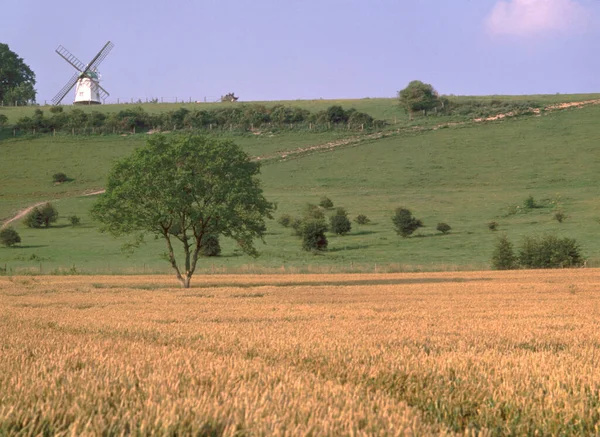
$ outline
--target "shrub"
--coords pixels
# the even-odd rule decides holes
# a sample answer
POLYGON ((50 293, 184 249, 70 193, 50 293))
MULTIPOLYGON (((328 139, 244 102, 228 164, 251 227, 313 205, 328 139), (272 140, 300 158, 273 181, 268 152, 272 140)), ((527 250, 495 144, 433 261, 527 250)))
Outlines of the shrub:
POLYGON ((53 174, 53 182, 58 183, 62 183, 67 181, 68 179, 67 175, 64 173, 60 172, 53 174))
POLYGON ((554 219, 561 223, 567 218, 567 215, 561 210, 557 210, 554 214, 554 219))
POLYGON ((330 228, 332 232, 338 235, 345 235, 351 231, 352 226, 350 220, 348 219, 346 211, 342 208, 338 208, 335 215, 330 217, 330 228))
POLYGON ((299 236, 301 236, 301 230, 303 222, 300 218, 295 218, 291 220, 290 226, 294 231, 294 235, 299 236))
POLYGON ((451 226, 446 223, 442 222, 439 222, 436 228, 437 231, 444 233, 442 234, 446 234, 451 230, 451 226))
POLYGON ((498 240, 495 247, 494 251, 492 255, 492 265, 494 269, 499 270, 507 270, 514 269, 518 267, 517 258, 514 252, 513 245, 504 234, 498 240))
POLYGON ((370 220, 366 215, 360 214, 353 220, 358 224, 361 225, 365 225, 371 222, 370 221, 370 220))
POLYGON ((526 200, 525 198, 524 204, 523 204, 526 209, 533 209, 537 207, 537 205, 534 198, 530 195, 526 200))
POLYGON ((321 220, 325 218, 324 212, 316 205, 310 203, 306 205, 305 216, 307 218, 321 220))
POLYGON ((538 268, 560 268, 577 266, 581 266, 584 262, 579 250, 579 246, 574 239, 566 238, 561 238, 551 235, 540 237, 526 237, 521 246, 519 253, 519 262, 523 267, 535 269, 538 268))
POLYGON ((6 125, 8 121, 8 117, 4 114, 0 114, 0 127, 6 125))
POLYGON ((302 249, 306 251, 324 251, 327 249, 328 243, 325 233, 327 230, 327 226, 324 220, 320 219, 310 219, 303 222, 300 228, 300 234, 302 238, 302 249))
POLYGON ((320 201, 319 206, 326 209, 332 208, 334 205, 331 199, 325 196, 323 196, 320 201))
POLYGON ((419 220, 413 217, 411 211, 405 208, 400 207, 395 210, 395 214, 392 218, 393 223, 397 234, 405 238, 411 235, 417 229, 424 226, 421 220, 419 220))
POLYGON ((61 106, 53 106, 49 109, 51 113, 55 114, 62 113, 63 111, 63 107, 61 106))
POLYGON ((278 218, 277 222, 283 226, 287 228, 288 227, 292 224, 292 220, 293 220, 292 216, 288 214, 283 214, 278 218))
POLYGON ((11 227, 7 227, 0 230, 0 244, 8 247, 12 247, 16 244, 21 242, 21 239, 19 235, 16 230, 11 227))
POLYGON ((206 257, 219 256, 221 253, 221 249, 218 235, 211 234, 203 235, 201 242, 202 246, 201 251, 201 255, 206 257))
POLYGON ((25 215, 24 221, 25 225, 31 228, 40 228, 45 227, 47 228, 58 219, 58 212, 51 203, 46 203, 42 205, 34 207, 30 212, 25 215))
POLYGON ((79 217, 75 215, 73 215, 69 217, 69 223, 74 227, 79 225, 81 221, 79 217))
POLYGON ((498 230, 499 224, 497 222, 493 221, 488 223, 488 228, 490 231, 494 231, 498 230))

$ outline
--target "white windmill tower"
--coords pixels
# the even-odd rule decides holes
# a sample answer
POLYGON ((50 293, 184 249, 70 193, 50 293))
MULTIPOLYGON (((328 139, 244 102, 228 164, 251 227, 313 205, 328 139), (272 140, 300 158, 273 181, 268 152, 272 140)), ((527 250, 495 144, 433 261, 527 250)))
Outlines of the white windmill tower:
POLYGON ((100 77, 97 68, 101 62, 105 59, 114 46, 112 42, 108 41, 105 45, 92 60, 88 65, 84 64, 61 45, 55 51, 78 71, 71 78, 52 100, 54 105, 58 105, 77 83, 75 98, 73 104, 101 104, 110 94, 103 88, 99 85, 100 77))

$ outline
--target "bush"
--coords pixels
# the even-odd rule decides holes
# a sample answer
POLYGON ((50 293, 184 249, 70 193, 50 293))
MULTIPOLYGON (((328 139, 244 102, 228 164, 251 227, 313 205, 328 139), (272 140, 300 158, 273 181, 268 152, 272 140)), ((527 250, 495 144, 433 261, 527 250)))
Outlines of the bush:
POLYGON ((350 220, 348 219, 346 211, 342 208, 338 208, 335 215, 330 217, 330 228, 332 232, 338 235, 345 235, 351 231, 352 226, 350 220))
POLYGON ((561 223, 567 218, 567 215, 561 210, 557 210, 554 214, 554 219, 561 223))
POLYGON ((49 109, 51 113, 55 114, 62 113, 63 111, 63 107, 61 106, 53 106, 49 109))
POLYGON ((319 206, 321 206, 323 208, 328 209, 333 208, 334 205, 331 199, 325 196, 323 196, 320 201, 319 206))
POLYGON ((524 202, 524 207, 527 209, 533 209, 537 207, 537 205, 534 198, 530 195, 524 202))
POLYGON ((310 203, 306 205, 305 216, 307 218, 321 220, 325 218, 324 212, 318 206, 310 203))
POLYGON ((68 178, 66 174, 61 172, 60 172, 53 174, 53 182, 58 183, 62 183, 68 181, 68 178))
POLYGON ((81 221, 79 217, 75 215, 73 215, 69 217, 69 223, 74 227, 79 225, 81 221))
POLYGON ((499 224, 497 222, 493 221, 488 223, 488 228, 490 231, 494 231, 498 230, 499 224))
POLYGON ((411 211, 405 208, 400 207, 395 210, 395 214, 392 218, 393 223, 397 234, 405 238, 411 235, 417 229, 424 226, 421 220, 419 220, 413 217, 411 211))
POLYGON ((371 222, 370 221, 370 220, 366 215, 360 214, 353 220, 358 224, 361 225, 365 225, 371 222))
POLYGON ((6 125, 8 121, 8 117, 6 115, 2 114, 0 114, 0 127, 6 125))
POLYGON ((439 222, 436 228, 437 231, 444 233, 442 234, 447 234, 451 230, 451 226, 446 223, 442 222, 439 222))
POLYGON ((11 227, 7 227, 0 230, 0 244, 8 247, 12 247, 16 244, 21 242, 21 239, 19 235, 16 230, 11 227))
POLYGON ((561 238, 551 235, 540 237, 526 237, 521 246, 519 253, 519 261, 522 267, 535 269, 540 268, 563 268, 583 265, 584 261, 580 253, 579 246, 574 239, 566 238, 561 238))
POLYGON ((294 233, 293 234, 297 236, 301 236, 301 230, 303 222, 300 218, 295 218, 291 220, 290 226, 294 231, 294 233))
POLYGON ((293 220, 292 216, 288 214, 283 214, 278 218, 277 222, 281 225, 287 228, 288 227, 292 224, 292 220, 293 220))
POLYGON ((513 245, 504 234, 498 240, 495 247, 494 251, 492 255, 492 265, 494 269, 499 270, 507 270, 514 269, 518 267, 517 258, 514 253, 513 245))
POLYGON ((206 257, 219 256, 221 253, 221 249, 218 235, 208 234, 203 236, 201 242, 202 246, 201 251, 201 255, 206 257))
POLYGON ((328 243, 325 233, 327 230, 327 226, 324 220, 316 219, 310 219, 303 222, 300 228, 300 234, 302 238, 302 249, 306 251, 324 251, 327 249, 328 243))
POLYGON ((58 212, 51 203, 46 203, 42 205, 34 207, 30 212, 25 215, 24 221, 25 225, 31 228, 40 228, 44 227, 48 228, 50 224, 56 222, 58 218, 58 212))

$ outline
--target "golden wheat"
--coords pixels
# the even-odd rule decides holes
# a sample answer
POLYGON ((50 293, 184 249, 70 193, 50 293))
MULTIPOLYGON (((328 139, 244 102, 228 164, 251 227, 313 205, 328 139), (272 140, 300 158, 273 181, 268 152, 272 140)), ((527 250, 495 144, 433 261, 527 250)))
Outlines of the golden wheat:
POLYGON ((170 276, 0 277, 0 435, 420 435, 600 435, 599 369, 600 351, 600 270, 588 269, 554 271, 476 272, 397 274, 218 276, 197 277, 195 288, 179 290, 170 276))

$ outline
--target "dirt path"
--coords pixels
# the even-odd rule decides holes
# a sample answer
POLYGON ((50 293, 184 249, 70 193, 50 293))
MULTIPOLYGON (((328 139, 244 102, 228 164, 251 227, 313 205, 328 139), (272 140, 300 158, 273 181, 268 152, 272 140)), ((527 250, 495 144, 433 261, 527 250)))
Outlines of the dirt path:
MULTIPOLYGON (((277 152, 273 154, 254 157, 253 160, 261 161, 284 160, 298 157, 315 152, 326 151, 367 141, 379 139, 392 136, 404 132, 417 132, 437 129, 449 126, 455 126, 488 121, 494 121, 519 115, 513 111, 484 118, 477 118, 470 121, 443 123, 436 125, 423 127, 417 126, 389 131, 372 133, 372 134, 354 136, 317 145, 308 147, 302 147, 290 150, 277 152)), ((554 104, 545 107, 543 111, 548 112, 572 108, 580 108, 584 106, 600 104, 600 99, 575 102, 569 102, 554 104)), ((35 204, 21 211, 16 215, 3 223, 0 229, 9 225, 9 224, 22 218, 30 211, 34 208, 47 202, 43 201, 35 204)), ((104 193, 106 190, 100 190, 84 194, 81 196, 90 196, 104 193)), ((539 115, 542 110, 538 108, 530 108, 529 111, 539 115)))
MULTIPOLYGON (((1 229, 7 226, 11 223, 17 221, 21 219, 26 215, 33 209, 38 206, 39 206, 51 201, 42 201, 28 207, 24 209, 17 214, 15 216, 4 222, 0 228, 1 229)), ((104 193, 105 189, 83 194, 79 197, 91 196, 104 193)))

